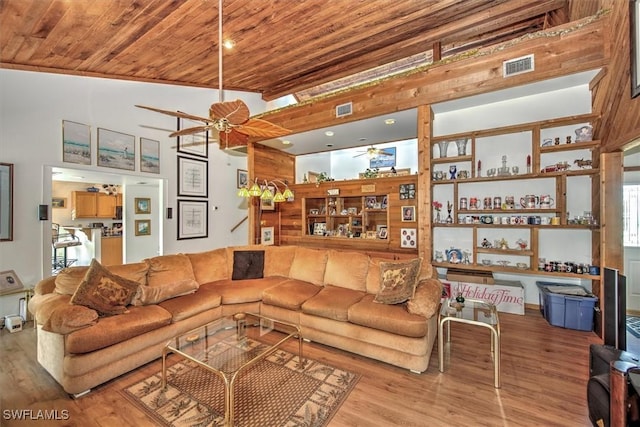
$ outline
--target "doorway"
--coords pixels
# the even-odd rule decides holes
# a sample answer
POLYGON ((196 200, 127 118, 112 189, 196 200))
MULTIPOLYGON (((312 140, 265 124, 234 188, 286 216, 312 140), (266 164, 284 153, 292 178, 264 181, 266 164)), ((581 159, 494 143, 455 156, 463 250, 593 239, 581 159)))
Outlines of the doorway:
POLYGON ((63 227, 79 230, 85 244, 67 249, 67 260, 75 259, 71 265, 88 265, 93 258, 100 260, 113 259, 113 255, 123 263, 131 263, 162 254, 164 190, 166 184, 164 179, 118 173, 113 173, 68 167, 56 167, 46 166, 44 171, 43 190, 44 200, 50 199, 52 208, 48 220, 43 221, 43 274, 50 275, 55 266, 56 257, 54 253, 52 227, 56 221, 63 227), (77 218, 71 213, 74 209, 72 191, 92 191, 107 192, 107 185, 112 192, 115 186, 122 199, 121 217, 105 218, 77 218), (135 209, 136 202, 141 200, 149 204, 149 209, 142 212, 135 209), (140 224, 151 225, 140 233, 135 227, 140 224))

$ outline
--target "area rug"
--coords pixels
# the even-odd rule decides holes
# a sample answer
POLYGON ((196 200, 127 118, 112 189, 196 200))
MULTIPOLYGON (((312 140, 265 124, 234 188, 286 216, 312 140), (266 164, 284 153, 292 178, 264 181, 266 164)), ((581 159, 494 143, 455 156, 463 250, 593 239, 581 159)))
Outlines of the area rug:
MULTIPOLYGON (((303 369, 298 369, 298 356, 283 350, 279 350, 241 373, 235 383, 234 426, 254 427, 299 426, 317 427, 326 426, 358 382, 360 375, 307 358, 303 369)), ((159 425, 172 426, 224 426, 224 386, 220 377, 191 361, 172 355, 169 359, 176 362, 168 368, 168 388, 163 392, 161 385, 161 371, 120 391, 124 396, 155 420, 159 425)))
POLYGON ((634 336, 637 338, 640 338, 640 317, 637 317, 627 316, 626 321, 626 325, 627 331, 628 331, 634 336))

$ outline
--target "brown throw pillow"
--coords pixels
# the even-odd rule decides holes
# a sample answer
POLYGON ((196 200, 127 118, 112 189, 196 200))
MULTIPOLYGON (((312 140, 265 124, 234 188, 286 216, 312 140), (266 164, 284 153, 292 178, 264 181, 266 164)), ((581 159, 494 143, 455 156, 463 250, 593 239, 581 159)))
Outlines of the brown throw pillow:
POLYGON ((109 315, 125 313, 127 311, 126 306, 130 304, 138 288, 139 284, 135 282, 116 275, 110 272, 101 265, 97 260, 93 259, 89 268, 84 278, 78 287, 71 299, 71 304, 82 305, 94 309, 101 315, 109 315))
POLYGON ((376 295, 374 301, 379 303, 390 304, 395 304, 402 303, 413 297, 421 265, 421 259, 418 258, 404 262, 384 262, 380 263, 380 289, 376 295))
POLYGON ((233 265, 232 280, 237 280, 256 279, 263 278, 264 264, 264 251, 234 251, 234 258, 233 265))

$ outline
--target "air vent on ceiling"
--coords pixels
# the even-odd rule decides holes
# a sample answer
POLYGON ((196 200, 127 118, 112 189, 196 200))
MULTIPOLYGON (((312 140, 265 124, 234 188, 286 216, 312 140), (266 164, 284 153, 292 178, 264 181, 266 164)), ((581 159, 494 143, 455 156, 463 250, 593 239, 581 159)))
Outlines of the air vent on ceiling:
POLYGON ((336 116, 337 118, 347 116, 352 114, 353 113, 352 106, 352 102, 347 103, 336 106, 336 116))
POLYGON ((507 77, 528 72, 533 71, 534 69, 534 55, 532 54, 526 56, 509 60, 503 62, 503 77, 507 77))

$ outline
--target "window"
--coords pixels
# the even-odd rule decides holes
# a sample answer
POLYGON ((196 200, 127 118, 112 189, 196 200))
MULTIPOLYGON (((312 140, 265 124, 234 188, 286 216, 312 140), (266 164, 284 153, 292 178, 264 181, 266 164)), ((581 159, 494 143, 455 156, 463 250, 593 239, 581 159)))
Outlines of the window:
POLYGON ((640 220, 639 216, 640 212, 640 185, 623 185, 623 203, 624 237, 623 242, 624 246, 640 247, 640 220))

